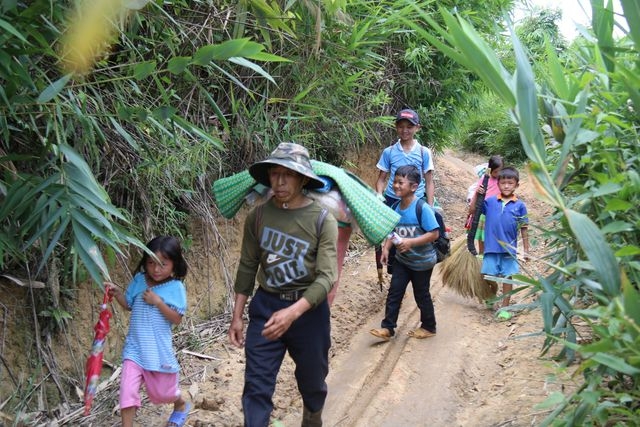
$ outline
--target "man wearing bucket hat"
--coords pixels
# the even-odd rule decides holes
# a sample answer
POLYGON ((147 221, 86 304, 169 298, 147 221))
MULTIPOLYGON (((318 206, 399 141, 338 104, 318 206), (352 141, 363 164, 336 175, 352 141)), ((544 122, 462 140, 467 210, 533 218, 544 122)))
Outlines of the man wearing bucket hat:
POLYGON ((272 397, 275 389, 276 379, 286 351, 296 364, 296 378, 304 405, 302 426, 322 426, 321 414, 327 394, 328 354, 330 343, 330 313, 326 297, 337 277, 336 243, 338 232, 336 219, 304 193, 306 188, 321 188, 324 184, 313 171, 307 149, 295 143, 281 143, 266 159, 250 166, 249 172, 256 181, 272 188, 273 196, 268 202, 253 209, 248 215, 244 225, 241 254, 234 286, 235 301, 231 323, 228 334, 232 344, 239 347, 244 345, 246 358, 245 381, 242 398, 245 426, 268 427, 273 406, 272 397), (243 315, 245 305, 253 293, 249 306, 249 320, 245 340, 243 315))

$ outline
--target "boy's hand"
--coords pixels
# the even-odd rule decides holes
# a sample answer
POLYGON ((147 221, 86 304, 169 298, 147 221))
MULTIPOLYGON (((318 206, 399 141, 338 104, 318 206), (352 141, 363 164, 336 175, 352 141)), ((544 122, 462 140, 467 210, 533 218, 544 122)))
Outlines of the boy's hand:
POLYGON ((403 238, 400 243, 396 245, 396 250, 401 253, 404 253, 410 250, 410 249, 413 245, 412 240, 414 239, 408 238, 403 238))
POLYGON ((388 260, 389 251, 384 249, 383 247, 381 254, 380 261, 382 265, 386 265, 388 260))

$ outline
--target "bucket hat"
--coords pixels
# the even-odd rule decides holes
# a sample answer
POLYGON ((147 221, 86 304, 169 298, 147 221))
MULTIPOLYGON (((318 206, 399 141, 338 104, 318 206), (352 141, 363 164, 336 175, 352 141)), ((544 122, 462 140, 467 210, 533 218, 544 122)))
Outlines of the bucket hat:
POLYGON ((290 142, 285 142, 279 144, 269 157, 250 166, 249 171, 250 175, 258 182, 266 186, 270 187, 268 172, 269 167, 276 165, 283 166, 309 178, 309 182, 304 187, 314 189, 323 187, 325 184, 314 172, 312 168, 309 154, 306 148, 298 144, 290 142))

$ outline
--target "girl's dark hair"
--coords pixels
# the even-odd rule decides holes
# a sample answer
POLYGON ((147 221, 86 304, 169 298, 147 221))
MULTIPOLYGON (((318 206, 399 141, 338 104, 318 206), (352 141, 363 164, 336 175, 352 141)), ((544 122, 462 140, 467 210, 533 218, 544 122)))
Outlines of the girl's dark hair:
MULTIPOLYGON (((183 279, 187 273, 187 264, 182 254, 182 249, 179 241, 177 238, 170 236, 158 236, 149 241, 146 246, 151 253, 159 252, 168 258, 171 259, 174 265, 174 277, 178 279, 183 279)), ((148 259, 152 257, 145 251, 142 258, 135 271, 145 272, 144 268, 148 259)))
POLYGON ((501 169, 499 173, 498 179, 508 178, 511 179, 515 179, 516 183, 519 183, 519 174, 518 170, 514 167, 510 166, 506 166, 501 169))
POLYGON ((494 155, 489 158, 488 164, 488 168, 492 170, 503 167, 504 165, 502 157, 499 155, 494 155))
POLYGON ((395 176, 406 177, 411 183, 420 184, 422 178, 419 170, 416 166, 412 165, 406 165, 399 167, 396 171, 395 176))

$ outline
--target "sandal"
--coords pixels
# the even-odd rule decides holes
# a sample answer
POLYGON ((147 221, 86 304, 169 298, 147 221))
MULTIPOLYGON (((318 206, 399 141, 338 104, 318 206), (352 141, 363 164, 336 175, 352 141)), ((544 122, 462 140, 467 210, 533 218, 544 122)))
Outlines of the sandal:
POLYGON ((380 328, 378 329, 372 329, 370 330, 370 334, 382 339, 385 341, 389 341, 392 336, 392 334, 390 330, 386 328, 380 328))
POLYGON ((167 427, 180 427, 184 426, 188 417, 189 413, 191 409, 191 404, 186 402, 185 406, 185 410, 181 411, 174 410, 171 414, 167 423, 167 427))
POLYGON ((429 338, 437 335, 435 334, 437 333, 429 331, 423 328, 418 328, 416 329, 408 332, 408 336, 419 339, 429 338))

